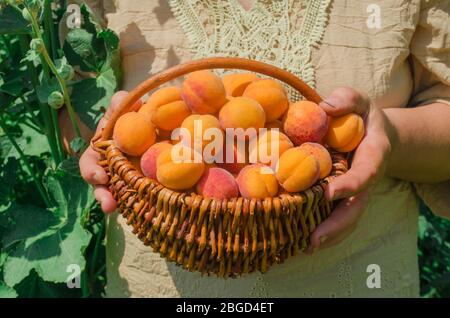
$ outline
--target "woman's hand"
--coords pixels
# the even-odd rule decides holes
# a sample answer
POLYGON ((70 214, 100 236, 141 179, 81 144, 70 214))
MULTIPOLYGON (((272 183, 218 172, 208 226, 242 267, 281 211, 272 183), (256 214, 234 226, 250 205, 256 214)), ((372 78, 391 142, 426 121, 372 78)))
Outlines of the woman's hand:
POLYGON ((368 201, 371 187, 384 175, 394 139, 393 129, 384 112, 378 109, 372 105, 369 98, 350 88, 341 87, 337 89, 328 97, 320 105, 328 115, 334 117, 343 115, 353 112, 363 116, 365 124, 365 135, 355 152, 351 166, 347 173, 337 177, 328 184, 325 190, 325 196, 327 200, 343 199, 336 207, 330 216, 316 228, 311 237, 311 243, 305 253, 310 254, 319 248, 327 247, 338 243, 352 232, 368 201))
MULTIPOLYGON (((106 173, 102 167, 98 165, 99 155, 90 145, 82 155, 79 162, 81 175, 82 175, 83 179, 94 186, 94 195, 96 199, 100 204, 104 213, 112 213, 116 208, 117 204, 107 187, 108 177, 106 173)), ((110 106, 104 116, 99 122, 97 128, 97 132, 104 128, 110 116, 120 104, 123 99, 127 96, 128 92, 124 91, 119 91, 113 95, 110 106)), ((137 109, 142 102, 138 101, 133 108, 137 109)))

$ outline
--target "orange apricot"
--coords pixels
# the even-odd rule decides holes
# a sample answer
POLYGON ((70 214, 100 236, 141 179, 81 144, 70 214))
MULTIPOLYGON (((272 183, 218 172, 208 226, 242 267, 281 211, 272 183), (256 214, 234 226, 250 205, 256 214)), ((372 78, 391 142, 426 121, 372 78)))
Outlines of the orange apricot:
POLYGON ((193 113, 202 114, 214 114, 218 112, 223 105, 227 102, 225 90, 224 86, 219 77, 209 70, 202 70, 193 72, 187 75, 182 86, 181 96, 193 113))
POLYGON ((258 135, 258 137, 250 142, 250 161, 254 163, 254 161, 268 165, 274 169, 276 163, 281 155, 287 150, 293 147, 293 144, 286 135, 276 130, 267 130, 258 135))
POLYGON ((349 152, 353 150, 358 146, 364 135, 364 126, 363 119, 358 115, 354 113, 350 113, 339 117, 331 117, 328 131, 325 137, 325 142, 331 147, 340 152, 349 152))
POLYGON ((157 158, 164 150, 172 148, 172 144, 166 141, 162 142, 159 142, 152 145, 142 156, 140 160, 140 165, 142 173, 146 176, 152 179, 156 180, 157 170, 157 158))
POLYGON ((234 97, 242 96, 244 91, 249 84, 258 79, 257 75, 253 73, 234 73, 223 76, 222 81, 224 85, 225 89, 227 95, 234 97))
POLYGON ((207 169, 199 181, 196 186, 197 193, 205 197, 219 199, 228 199, 239 196, 239 192, 237 184, 235 179, 232 174, 225 170, 217 167, 213 167, 208 169, 207 169))
POLYGON ((305 142, 314 142, 318 143, 322 141, 327 132, 328 126, 328 118, 324 110, 319 106, 313 102, 309 101, 300 101, 290 105, 284 121, 284 131, 295 145, 300 145, 305 142))
POLYGON ((320 171, 319 178, 321 179, 326 177, 330 174, 332 167, 332 160, 330 154, 326 148, 320 144, 316 143, 306 142, 301 145, 300 148, 305 150, 316 158, 319 164, 320 171))
POLYGON ((204 115, 196 114, 192 114, 184 119, 181 125, 181 129, 186 129, 190 136, 190 140, 183 140, 183 143, 187 146, 194 148, 198 144, 202 146, 202 150, 210 143, 214 140, 216 134, 221 135, 223 140, 223 132, 220 125, 219 120, 215 116, 208 114, 204 115), (210 137, 209 134, 213 134, 210 137))
POLYGON ((166 104, 164 104, 156 108, 153 113, 151 119, 154 125, 158 128, 166 131, 170 131, 180 126, 184 119, 190 115, 191 113, 189 109, 186 105, 184 101, 179 100, 166 104))
POLYGON ((236 180, 238 184, 239 190, 241 194, 244 198, 249 198, 262 199, 275 196, 278 192, 278 183, 276 179, 272 169, 270 167, 260 164, 253 164, 245 167, 240 171, 238 176, 236 180))
POLYGON ((265 114, 263 108, 259 104, 259 103, 251 99, 244 97, 236 97, 231 100, 223 106, 219 113, 219 119, 222 129, 231 128, 235 129, 240 128, 245 130, 249 128, 254 128, 257 130, 260 128, 264 127, 265 121, 265 114))
POLYGON ((153 114, 156 109, 162 105, 168 104, 173 102, 182 100, 181 95, 181 89, 175 86, 170 86, 168 87, 164 87, 157 90, 152 94, 150 96, 144 105, 140 108, 138 112, 144 114, 147 119, 151 120, 153 114))
POLYGON ((202 161, 196 162, 195 157, 199 155, 201 159, 201 154, 195 155, 193 149, 178 144, 168 149, 163 150, 159 155, 157 159, 157 173, 156 171, 157 180, 163 185, 174 190, 186 190, 194 186, 202 176, 206 165, 202 161))
POLYGON ((113 139, 118 148, 125 153, 134 156, 140 156, 156 141, 156 134, 154 126, 150 122, 145 119, 143 115, 135 112, 128 112, 119 117, 114 127, 113 134, 113 139))
POLYGON ((276 178, 284 189, 290 192, 297 192, 305 190, 309 188, 318 180, 320 173, 319 163, 315 157, 305 150, 298 147, 297 147, 286 150, 281 156, 277 163, 276 172, 276 178))
POLYGON ((272 79, 263 79, 254 81, 247 86, 242 96, 256 100, 260 104, 264 110, 266 115, 266 121, 271 122, 276 120, 284 114, 288 108, 288 99, 286 94, 282 86, 276 81, 272 79))

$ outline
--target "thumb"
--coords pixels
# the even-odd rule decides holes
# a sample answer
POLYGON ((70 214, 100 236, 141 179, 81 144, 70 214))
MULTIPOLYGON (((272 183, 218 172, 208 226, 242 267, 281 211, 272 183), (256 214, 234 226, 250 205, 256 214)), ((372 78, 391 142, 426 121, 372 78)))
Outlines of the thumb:
POLYGON ((361 143, 355 152, 351 167, 347 172, 334 178, 325 187, 325 198, 330 201, 351 196, 365 189, 376 182, 378 176, 382 173, 383 167, 383 156, 374 144, 366 138, 361 143))
POLYGON ((360 115, 364 115, 369 109, 370 102, 368 97, 351 88, 345 87, 339 87, 332 92, 329 96, 319 103, 319 106, 330 116, 335 117, 344 115, 350 113, 356 113, 360 115))

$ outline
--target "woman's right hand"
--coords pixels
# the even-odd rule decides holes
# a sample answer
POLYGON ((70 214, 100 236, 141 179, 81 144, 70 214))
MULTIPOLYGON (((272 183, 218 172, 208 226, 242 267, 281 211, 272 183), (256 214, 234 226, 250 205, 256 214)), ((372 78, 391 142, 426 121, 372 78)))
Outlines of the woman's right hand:
MULTIPOLYGON (((109 178, 105 171, 98 163, 100 156, 90 145, 81 156, 79 163, 81 175, 85 181, 93 185, 94 187, 94 195, 104 213, 111 213, 116 209, 117 203, 110 192, 107 187, 108 180, 109 178)), ((127 96, 128 92, 126 91, 117 91, 112 97, 110 105, 102 119, 100 120, 96 130, 98 132, 102 130, 106 125, 111 115, 118 107, 123 99, 127 96)), ((138 109, 141 105, 141 101, 139 101, 134 105, 133 109, 138 109)))

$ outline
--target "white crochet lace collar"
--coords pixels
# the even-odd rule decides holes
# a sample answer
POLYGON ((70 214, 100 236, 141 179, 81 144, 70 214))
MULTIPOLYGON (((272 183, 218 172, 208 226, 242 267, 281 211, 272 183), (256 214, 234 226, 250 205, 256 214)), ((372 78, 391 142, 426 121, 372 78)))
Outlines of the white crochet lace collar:
POLYGON ((189 42, 190 48, 195 58, 218 56, 233 56, 247 58, 267 62, 288 70, 301 78, 311 86, 315 87, 314 69, 311 63, 311 48, 319 42, 324 32, 328 18, 327 9, 331 0, 312 0, 306 1, 296 0, 256 0, 250 10, 245 10, 237 0, 168 0, 174 15, 185 33, 189 42), (299 16, 300 11, 304 12, 302 17, 299 16))

